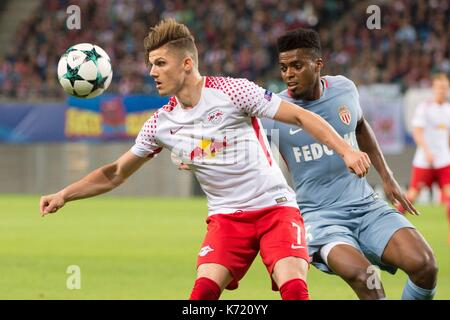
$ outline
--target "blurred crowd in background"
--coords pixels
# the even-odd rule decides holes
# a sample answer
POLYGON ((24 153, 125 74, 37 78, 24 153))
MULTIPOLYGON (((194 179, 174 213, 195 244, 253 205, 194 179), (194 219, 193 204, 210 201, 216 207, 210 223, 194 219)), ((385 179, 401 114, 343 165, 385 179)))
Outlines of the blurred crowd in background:
POLYGON ((64 98, 64 93, 57 80, 57 63, 64 51, 74 44, 85 42, 95 43, 105 49, 112 61, 114 74, 113 81, 108 91, 124 94, 140 93, 151 94, 156 92, 144 60, 143 40, 151 27, 164 17, 172 17, 188 26, 194 35, 199 51, 201 73, 207 75, 223 75, 248 78, 275 91, 283 88, 280 78, 276 45, 276 39, 286 31, 299 27, 313 28, 319 32, 322 40, 322 53, 325 64, 324 74, 344 74, 358 84, 385 83, 399 83, 404 87, 429 85, 431 74, 437 71, 450 73, 450 0, 404 0, 382 1, 378 4, 381 10, 381 29, 369 30, 365 25, 370 14, 365 11, 371 3, 366 1, 334 0, 299 1, 261 0, 217 0, 213 1, 183 0, 89 0, 85 1, 41 0, 41 4, 29 18, 21 24, 14 36, 14 42, 0 59, 0 89, 2 97, 23 99, 36 98, 64 98), (81 7, 81 30, 68 30, 66 26, 67 8, 72 3, 81 7))

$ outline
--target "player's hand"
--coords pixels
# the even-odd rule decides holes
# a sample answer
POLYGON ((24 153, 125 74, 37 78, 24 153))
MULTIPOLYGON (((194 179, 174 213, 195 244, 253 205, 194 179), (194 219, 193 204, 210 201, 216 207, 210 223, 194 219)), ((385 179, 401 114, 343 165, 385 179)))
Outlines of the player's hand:
POLYGON ((190 170, 190 169, 189 165, 186 164, 182 162, 178 165, 178 170, 190 170))
POLYGON ((64 197, 59 193, 54 193, 56 194, 46 195, 41 197, 40 202, 40 208, 41 216, 43 217, 48 214, 54 213, 58 210, 64 206, 65 202, 64 197))
POLYGON ((391 176, 387 178, 383 179, 383 186, 386 196, 392 204, 396 207, 400 204, 408 212, 413 215, 421 215, 408 199, 406 195, 402 190, 397 181, 391 176))
POLYGON ((364 152, 355 149, 351 149, 343 155, 343 159, 348 169, 359 177, 362 178, 367 174, 370 167, 371 163, 369 156, 364 152))

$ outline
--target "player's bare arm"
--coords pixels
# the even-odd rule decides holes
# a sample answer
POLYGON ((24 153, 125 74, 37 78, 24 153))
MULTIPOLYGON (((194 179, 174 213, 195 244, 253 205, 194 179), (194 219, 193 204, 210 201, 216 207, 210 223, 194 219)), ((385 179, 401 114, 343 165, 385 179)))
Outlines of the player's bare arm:
POLYGON ((343 159, 350 171, 361 177, 365 176, 369 169, 371 163, 369 157, 366 153, 354 149, 335 131, 333 127, 326 122, 323 118, 316 114, 283 100, 274 118, 275 120, 296 125, 305 129, 313 137, 318 141, 326 145, 336 151, 343 159))
POLYGON ((66 202, 91 197, 108 192, 117 187, 142 166, 142 165, 151 158, 142 158, 135 155, 129 150, 113 163, 108 164, 93 171, 80 180, 53 194, 42 196, 40 200, 40 211, 42 216, 55 212, 62 208, 66 202))
POLYGON ((373 165, 383 181, 383 187, 386 195, 390 202, 395 205, 399 203, 409 212, 414 215, 420 215, 417 210, 407 198, 406 194, 403 191, 396 180, 384 157, 374 133, 371 127, 364 117, 357 123, 356 132, 356 136, 358 144, 361 150, 367 153, 373 165))
POLYGON ((433 165, 434 157, 427 144, 425 141, 424 134, 424 129, 421 127, 415 127, 413 130, 413 137, 416 144, 419 147, 424 151, 427 161, 432 165, 433 165))

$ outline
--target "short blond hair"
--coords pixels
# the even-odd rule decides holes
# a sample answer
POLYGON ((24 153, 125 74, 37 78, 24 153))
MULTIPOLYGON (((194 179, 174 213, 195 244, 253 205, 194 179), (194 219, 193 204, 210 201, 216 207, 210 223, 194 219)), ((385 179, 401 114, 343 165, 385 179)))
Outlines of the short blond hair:
POLYGON ((447 75, 448 74, 441 72, 443 73, 438 73, 433 75, 432 78, 432 82, 439 80, 444 80, 449 81, 449 79, 447 75))
POLYGON ((184 51, 184 53, 189 55, 193 60, 196 66, 198 66, 198 52, 195 43, 195 39, 186 25, 176 22, 176 20, 172 18, 167 18, 162 20, 155 26, 151 28, 147 36, 144 40, 145 55, 146 63, 148 64, 149 53, 165 45, 169 45, 173 50, 184 51))

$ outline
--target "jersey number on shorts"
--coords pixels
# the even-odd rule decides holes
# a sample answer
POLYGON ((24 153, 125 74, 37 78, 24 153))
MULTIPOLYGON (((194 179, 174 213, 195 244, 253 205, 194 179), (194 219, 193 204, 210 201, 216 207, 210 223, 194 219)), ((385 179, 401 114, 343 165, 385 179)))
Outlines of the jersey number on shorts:
POLYGON ((302 244, 301 232, 302 231, 301 226, 300 226, 294 222, 292 222, 292 226, 297 229, 297 242, 295 245, 294 242, 291 246, 292 249, 295 249, 306 248, 300 244, 302 244))

